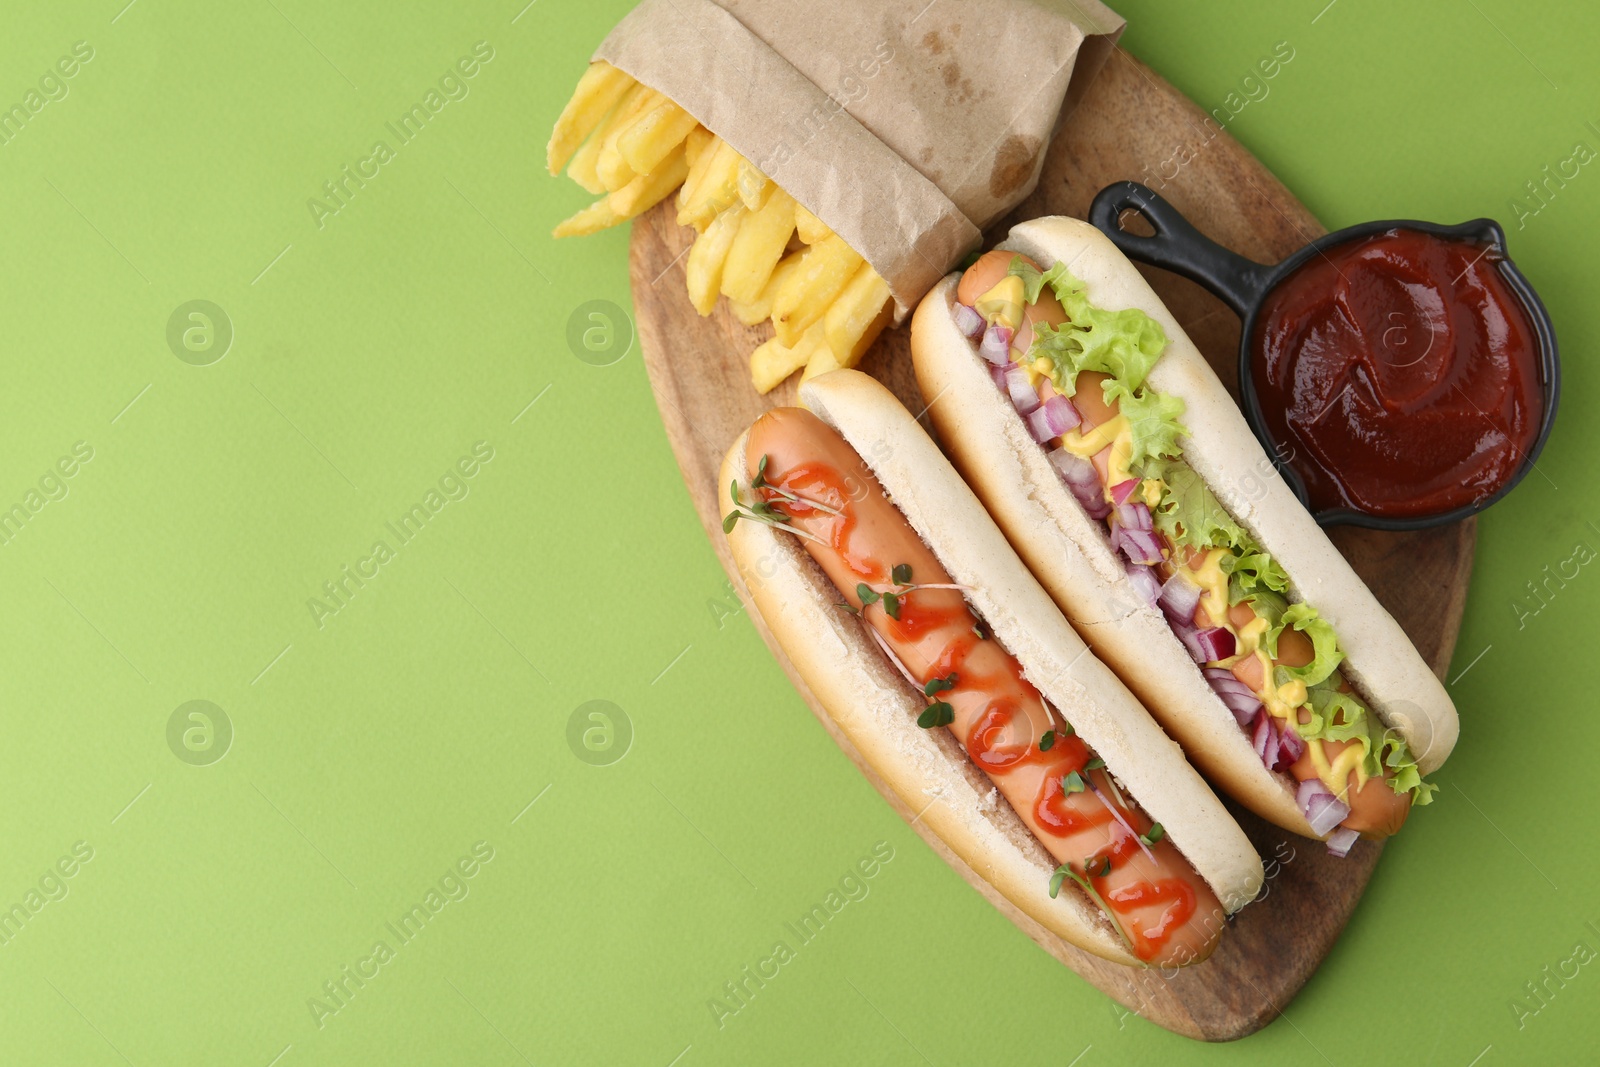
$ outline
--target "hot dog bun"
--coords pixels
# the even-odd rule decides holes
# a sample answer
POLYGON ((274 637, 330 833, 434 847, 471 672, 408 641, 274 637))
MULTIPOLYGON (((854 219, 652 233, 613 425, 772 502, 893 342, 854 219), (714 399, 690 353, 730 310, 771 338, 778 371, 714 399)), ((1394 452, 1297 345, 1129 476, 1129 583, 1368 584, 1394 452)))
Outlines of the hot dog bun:
MULTIPOLYGON (((1315 837, 1295 801, 1292 779, 1268 770, 1155 606, 1134 595, 1100 521, 1090 518, 1056 475, 1016 411, 994 387, 985 366, 956 326, 952 314, 959 275, 950 275, 926 296, 914 316, 911 341, 916 374, 940 439, 1019 553, 1091 646, 1119 674, 1215 784, 1263 817, 1292 832, 1315 837)), ((1458 739, 1458 718, 1446 691, 1397 624, 1350 567, 1280 477, 1220 380, 1132 263, 1097 228, 1080 220, 1051 216, 1019 224, 999 247, 1027 255, 1044 265, 1065 261, 1096 306, 1110 310, 1137 307, 1162 325, 1169 343, 1146 380, 1150 388, 1182 399, 1190 436, 1182 441, 1183 456, 1231 514, 1288 572, 1296 600, 1304 599, 1334 626, 1347 657, 1340 668, 1382 721, 1407 741, 1424 775, 1442 764, 1458 739)))
MULTIPOLYGON (((981 505, 916 421, 881 384, 855 371, 835 371, 803 384, 800 395, 808 407, 855 448, 894 503, 957 582, 970 589, 969 599, 997 640, 1021 662, 1026 678, 1061 711, 1136 801, 1154 818, 1231 913, 1255 897, 1263 881, 1262 864, 1246 837, 1194 769, 1111 671, 1094 658, 1016 555, 981 505)), ((1055 862, 946 730, 923 730, 915 722, 926 703, 872 642, 856 619, 838 609, 839 593, 790 535, 758 523, 742 522, 727 536, 732 556, 757 609, 807 685, 861 756, 970 868, 1031 919, 1068 941, 1111 961, 1137 964, 1094 904, 1070 886, 1053 900, 1047 890, 1055 862)), ((718 478, 725 510, 728 484, 747 481, 746 433, 730 449, 718 478)))

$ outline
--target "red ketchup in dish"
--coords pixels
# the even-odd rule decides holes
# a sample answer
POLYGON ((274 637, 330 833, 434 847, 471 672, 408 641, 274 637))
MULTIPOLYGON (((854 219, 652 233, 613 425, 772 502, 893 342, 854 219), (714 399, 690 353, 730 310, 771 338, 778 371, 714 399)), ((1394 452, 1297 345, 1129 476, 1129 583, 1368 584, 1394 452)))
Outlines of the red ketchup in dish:
POLYGON ((1265 425, 1274 440, 1294 450, 1288 461, 1304 481, 1312 510, 1348 507, 1376 516, 1400 518, 1438 513, 1479 502, 1513 479, 1538 438, 1543 414, 1538 341, 1532 318, 1501 270, 1502 254, 1484 242, 1439 237, 1416 230, 1399 228, 1330 247, 1302 264, 1269 291, 1256 314, 1251 355, 1254 386, 1265 425))

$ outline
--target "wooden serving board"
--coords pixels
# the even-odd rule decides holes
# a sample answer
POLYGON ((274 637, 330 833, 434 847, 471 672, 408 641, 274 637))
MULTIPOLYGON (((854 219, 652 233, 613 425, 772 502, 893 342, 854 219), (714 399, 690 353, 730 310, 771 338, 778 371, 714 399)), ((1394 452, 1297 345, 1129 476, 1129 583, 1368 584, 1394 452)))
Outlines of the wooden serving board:
MULTIPOLYGON (((754 610, 749 617, 819 719, 887 800, 947 862, 1045 950, 1119 1002, 1162 1027, 1200 1040, 1229 1041, 1257 1031, 1280 1013, 1333 947, 1378 861, 1383 845, 1361 840, 1344 861, 1231 805, 1268 867, 1266 895, 1239 913, 1214 955, 1202 964, 1167 974, 1109 964, 1066 943, 1017 911, 947 849, 863 762, 800 680, 754 610)), ((1049 213, 1084 217, 1095 192, 1113 181, 1132 178, 1153 186, 1210 237, 1258 262, 1274 263, 1326 231, 1274 176, 1178 91, 1119 48, 1051 147, 1036 191, 987 235, 991 245, 1016 222, 1049 213)), ((770 325, 746 328, 721 303, 709 318, 701 318, 687 301, 683 261, 694 231, 677 226, 669 200, 634 223, 630 265, 642 353, 667 433, 703 525, 732 581, 744 592, 721 532, 716 473, 727 448, 754 419, 771 407, 795 404, 798 375, 764 398, 751 387, 746 357, 770 332, 770 325)), ((1441 676, 1448 667, 1462 616, 1474 545, 1474 523, 1407 534, 1339 528, 1332 539, 1441 676)), ((1191 282, 1157 269, 1140 268, 1230 389, 1235 388, 1240 322, 1221 302, 1191 282)), ((890 387, 913 412, 923 410, 909 355, 909 329, 886 330, 861 367, 890 387)), ((1405 832, 1427 833, 1428 816, 1423 812, 1405 832)))

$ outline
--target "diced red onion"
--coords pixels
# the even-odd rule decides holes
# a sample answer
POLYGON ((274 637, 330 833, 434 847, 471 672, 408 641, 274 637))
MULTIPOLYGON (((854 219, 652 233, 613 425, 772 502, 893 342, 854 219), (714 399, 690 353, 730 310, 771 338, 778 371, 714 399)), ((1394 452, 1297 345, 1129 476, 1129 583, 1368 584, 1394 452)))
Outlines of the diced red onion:
POLYGON ((1294 731, 1278 723, 1272 716, 1263 714, 1257 719, 1253 736, 1253 745, 1267 769, 1276 772, 1287 772, 1292 764, 1304 751, 1304 743, 1294 731))
POLYGON ((1360 835, 1357 830, 1342 828, 1329 835, 1326 841, 1328 852, 1338 857, 1342 858, 1346 856, 1360 835))
POLYGON ((1155 604, 1160 592, 1160 584, 1153 571, 1150 567, 1124 562, 1124 569, 1134 589, 1150 603, 1155 604))
POLYGON ((1025 416, 1037 409, 1041 404, 1035 387, 1030 381, 1026 371, 1021 365, 1011 364, 1005 370, 1008 391, 1011 401, 1019 413, 1025 416))
POLYGON ((1044 384, 1047 397, 1044 403, 1049 404, 1055 401, 1059 400, 1058 410, 1056 415, 1065 425, 1065 432, 1078 429, 1082 421, 1080 413, 1067 397, 1061 395, 1056 392, 1050 379, 1046 378, 1044 384))
POLYGON ((1301 758, 1306 750, 1306 743, 1292 726, 1286 724, 1280 727, 1280 754, 1285 769, 1301 758))
POLYGON ((1164 558, 1162 553, 1163 545, 1160 536, 1152 530, 1134 529, 1118 526, 1113 536, 1114 546, 1121 549, 1130 562, 1149 565, 1161 562, 1164 558))
POLYGON ((999 391, 1004 394, 1008 392, 1008 384, 1005 367, 993 364, 987 364, 990 375, 999 391))
POLYGON ((1162 607, 1171 616, 1185 622, 1192 622, 1201 597, 1201 589, 1180 572, 1175 572, 1162 586, 1160 601, 1162 607))
POLYGON ((1130 503, 1123 503, 1116 508, 1117 521, 1122 526, 1132 530, 1151 530, 1153 526, 1153 520, 1148 508, 1141 500, 1130 503))
POLYGON ((1187 623, 1174 619, 1169 616, 1168 621, 1170 627, 1183 644, 1197 664, 1206 662, 1203 656, 1203 652, 1196 639, 1197 633, 1197 628, 1187 623))
POLYGON ((1122 506, 1140 484, 1140 479, 1130 478, 1110 488, 1112 503, 1117 506, 1122 506))
POLYGON ((1243 697, 1248 697, 1253 700, 1257 698, 1246 684, 1235 676, 1230 669, 1220 667, 1204 667, 1201 672, 1214 691, 1220 695, 1230 693, 1243 697))
POLYGON ((1111 510, 1104 500, 1098 475, 1091 461, 1062 448, 1055 448, 1048 453, 1047 457, 1077 501, 1093 519, 1103 519, 1111 510))
POLYGON ((1012 332, 1009 328, 996 325, 988 328, 984 333, 978 349, 979 354, 991 364, 1003 366, 1010 362, 1010 344, 1012 332))
POLYGON ((1273 724, 1272 715, 1262 715, 1257 719, 1253 736, 1253 747, 1265 766, 1273 770, 1278 760, 1279 748, 1278 734, 1273 724))
POLYGON ((984 319, 973 307, 958 303, 953 310, 954 321, 957 328, 969 341, 976 341, 984 331, 985 327, 984 319))
POLYGON ((1063 480, 1070 486, 1099 491, 1099 482, 1098 475, 1091 461, 1064 448, 1056 448, 1047 453, 1047 457, 1063 480))
POLYGON ((1213 690, 1238 721, 1241 727, 1249 727, 1263 707, 1261 702, 1245 683, 1241 681, 1225 668, 1209 668, 1203 668, 1202 673, 1213 690))
POLYGON ((1044 443, 1060 437, 1078 425, 1081 420, 1078 414, 1066 397, 1056 394, 1049 397, 1038 409, 1026 416, 1028 426, 1036 441, 1044 443))
POLYGON ((1306 817, 1314 834, 1319 837, 1327 835, 1342 823, 1350 813, 1350 807, 1338 798, 1320 779, 1310 779, 1300 783, 1296 796, 1297 803, 1306 817))
POLYGON ((1205 657, 1204 662, 1214 662, 1234 656, 1236 649, 1236 641, 1234 635, 1224 627, 1210 627, 1197 631, 1195 639, 1205 657))

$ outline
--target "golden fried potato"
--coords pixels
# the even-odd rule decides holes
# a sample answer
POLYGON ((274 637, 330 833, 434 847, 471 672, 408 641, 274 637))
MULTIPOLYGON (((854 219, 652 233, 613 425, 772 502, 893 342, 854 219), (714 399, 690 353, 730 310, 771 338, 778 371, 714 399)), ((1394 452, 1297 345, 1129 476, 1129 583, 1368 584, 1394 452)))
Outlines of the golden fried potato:
POLYGON ((566 166, 579 146, 590 137, 628 92, 638 84, 632 77, 603 61, 590 63, 555 124, 547 149, 547 169, 552 176, 557 175, 566 166))
POLYGON ((794 201, 788 194, 774 186, 760 209, 752 211, 746 215, 729 253, 721 284, 721 292, 733 301, 748 304, 758 301, 778 262, 782 258, 795 227, 794 201))
POLYGON ((614 213, 608 196, 582 210, 556 226, 552 235, 557 238, 588 235, 609 227, 621 221, 614 213))
POLYGON ((798 267, 803 256, 802 252, 793 252, 783 257, 774 268, 765 287, 755 301, 747 303, 730 299, 730 306, 737 318, 745 325, 752 326, 770 318, 773 300, 787 277, 798 267))
POLYGON ((596 165, 598 177, 607 191, 616 191, 637 176, 622 155, 620 147, 621 138, 638 122, 666 98, 655 90, 641 86, 642 92, 629 98, 613 118, 608 128, 596 165))
POLYGON ((727 143, 719 139, 707 162, 698 184, 688 192, 682 201, 678 219, 679 225, 691 225, 702 230, 719 211, 740 200, 737 181, 742 157, 727 143))
POLYGON ((681 144, 649 172, 641 174, 628 184, 608 197, 612 209, 619 221, 635 217, 670 195, 683 181, 687 173, 687 164, 684 149, 681 144))
POLYGON ((844 288, 863 262, 862 257, 849 247, 838 235, 834 234, 807 249, 799 269, 787 278, 784 287, 775 295, 772 314, 777 336, 783 343, 791 345, 816 321, 824 315, 828 307, 844 288))
POLYGON ((819 243, 832 234, 832 230, 823 223, 810 211, 803 206, 797 204, 796 214, 797 230, 800 240, 809 245, 819 243))
POLYGON ((686 269, 688 289, 692 304, 703 317, 709 315, 715 306, 725 262, 729 251, 747 212, 741 203, 736 203, 718 214, 698 237, 690 251, 686 269))
POLYGON ((652 174, 656 167, 684 142, 690 132, 698 126, 697 121, 683 109, 671 101, 664 99, 661 103, 639 118, 618 140, 618 149, 623 159, 636 175, 652 174))
POLYGON ((823 331, 819 322, 800 339, 799 343, 792 347, 784 346, 774 337, 755 349, 750 358, 752 381, 758 392, 764 395, 769 392, 795 371, 808 364, 814 357, 819 347, 825 347, 823 331))
POLYGON ((889 286, 869 264, 863 263, 841 293, 828 308, 824 318, 828 346, 843 367, 854 367, 892 316, 889 286))

